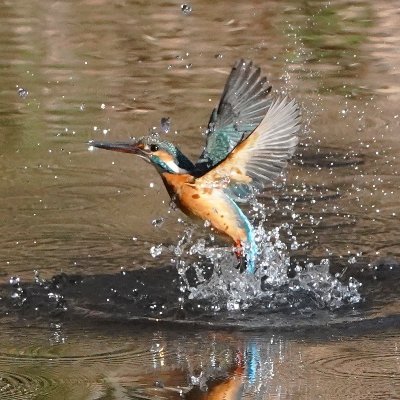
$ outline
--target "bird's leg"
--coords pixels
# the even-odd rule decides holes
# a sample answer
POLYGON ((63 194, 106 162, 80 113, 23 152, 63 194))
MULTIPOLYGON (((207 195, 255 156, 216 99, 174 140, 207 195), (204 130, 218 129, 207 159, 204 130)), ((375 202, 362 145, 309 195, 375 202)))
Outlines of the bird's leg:
POLYGON ((241 242, 242 241, 236 241, 235 244, 234 252, 236 256, 238 259, 239 261, 243 256, 243 248, 241 242))
POLYGON ((241 273, 245 271, 247 266, 246 259, 245 255, 244 254, 242 243, 241 241, 236 241, 235 244, 234 252, 238 260, 238 263, 236 267, 241 273))

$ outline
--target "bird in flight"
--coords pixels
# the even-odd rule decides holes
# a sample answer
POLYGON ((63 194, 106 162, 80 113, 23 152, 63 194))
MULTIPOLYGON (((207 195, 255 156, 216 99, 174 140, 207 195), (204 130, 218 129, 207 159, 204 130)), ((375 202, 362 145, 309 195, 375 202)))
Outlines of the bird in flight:
POLYGON ((198 161, 194 164, 172 143, 163 139, 160 135, 149 135, 134 141, 113 143, 100 141, 90 141, 89 145, 93 147, 137 155, 153 165, 159 173, 173 202, 187 215, 195 219, 207 221, 212 228, 232 243, 239 262, 239 271, 255 272, 258 249, 253 228, 249 220, 237 204, 247 202, 266 186, 272 184, 279 176, 296 149, 300 127, 300 112, 296 102, 287 98, 273 98, 266 77, 262 77, 260 69, 250 61, 240 60, 233 67, 225 85, 218 107, 213 110, 208 125, 206 143, 198 161))

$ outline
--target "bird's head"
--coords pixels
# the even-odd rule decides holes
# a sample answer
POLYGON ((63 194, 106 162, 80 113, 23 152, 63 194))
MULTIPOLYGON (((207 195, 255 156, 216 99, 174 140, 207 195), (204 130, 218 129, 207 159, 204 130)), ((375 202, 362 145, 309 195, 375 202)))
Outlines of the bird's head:
POLYGON ((160 173, 168 172, 169 173, 179 174, 186 173, 193 169, 194 167, 192 163, 178 148, 168 141, 162 140, 156 135, 143 137, 135 141, 127 142, 112 142, 90 141, 88 145, 98 148, 137 155, 154 165, 160 173))

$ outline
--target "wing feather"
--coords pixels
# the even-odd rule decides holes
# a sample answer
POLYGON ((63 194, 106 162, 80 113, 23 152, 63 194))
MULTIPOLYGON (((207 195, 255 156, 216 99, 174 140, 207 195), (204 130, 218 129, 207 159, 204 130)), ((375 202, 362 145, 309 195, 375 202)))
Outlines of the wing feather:
POLYGON ((260 189, 266 185, 271 183, 280 175, 288 160, 293 155, 298 142, 298 134, 300 127, 300 113, 296 101, 285 98, 276 100, 269 108, 267 113, 259 125, 248 137, 238 144, 224 160, 196 180, 196 184, 207 185, 216 185, 243 195, 241 200, 246 200, 244 193, 249 193, 252 189, 260 189), (246 190, 246 185, 251 187, 246 190))
POLYGON ((208 126, 208 132, 206 146, 199 160, 196 164, 196 168, 199 173, 203 173, 217 164, 226 157, 233 148, 245 137, 256 128, 262 120, 273 101, 268 95, 271 89, 265 77, 261 77, 261 73, 260 68, 254 66, 252 62, 240 60, 234 66, 226 82, 218 107, 212 112, 208 126))

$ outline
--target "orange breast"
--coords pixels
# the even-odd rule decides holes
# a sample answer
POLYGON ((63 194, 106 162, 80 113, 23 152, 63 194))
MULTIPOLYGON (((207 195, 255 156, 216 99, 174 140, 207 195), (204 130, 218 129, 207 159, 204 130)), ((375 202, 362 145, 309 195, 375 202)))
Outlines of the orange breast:
POLYGON ((246 233, 231 202, 222 190, 209 187, 204 187, 196 185, 194 177, 188 174, 175 174, 163 173, 162 176, 166 187, 171 197, 182 211, 187 215, 191 217, 209 221, 213 228, 225 236, 229 237, 235 244, 246 241, 246 233))

